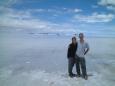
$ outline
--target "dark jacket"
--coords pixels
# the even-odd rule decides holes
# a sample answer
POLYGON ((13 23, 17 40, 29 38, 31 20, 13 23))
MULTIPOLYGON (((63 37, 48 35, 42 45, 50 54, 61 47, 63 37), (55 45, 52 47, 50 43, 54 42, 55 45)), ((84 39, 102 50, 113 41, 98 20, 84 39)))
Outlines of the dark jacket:
POLYGON ((77 49, 77 44, 78 46, 77 42, 76 44, 71 43, 68 48, 67 57, 70 58, 75 58, 76 51, 77 49))

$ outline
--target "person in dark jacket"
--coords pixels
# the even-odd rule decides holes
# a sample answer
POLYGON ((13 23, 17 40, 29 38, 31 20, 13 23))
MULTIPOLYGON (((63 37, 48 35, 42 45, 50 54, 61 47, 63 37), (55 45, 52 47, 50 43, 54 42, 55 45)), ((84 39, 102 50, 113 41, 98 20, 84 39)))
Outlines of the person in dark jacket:
MULTIPOLYGON (((68 72, 70 77, 76 76, 75 75, 74 73, 73 75, 72 69, 73 71, 73 67, 76 62, 74 61, 76 61, 75 58, 76 54, 75 56, 77 48, 77 44, 76 37, 72 37, 72 42, 73 43, 69 44, 67 55, 68 61, 68 72)), ((77 69, 76 68, 76 70, 77 70, 77 69)))

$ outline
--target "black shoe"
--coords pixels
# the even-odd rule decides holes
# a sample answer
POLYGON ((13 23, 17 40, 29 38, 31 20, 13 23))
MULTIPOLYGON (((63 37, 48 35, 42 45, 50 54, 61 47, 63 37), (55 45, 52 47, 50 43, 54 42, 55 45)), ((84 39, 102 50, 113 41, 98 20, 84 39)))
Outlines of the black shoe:
POLYGON ((86 75, 82 77, 86 80, 88 80, 88 76, 86 75))
POLYGON ((77 77, 81 77, 81 75, 77 75, 77 77))
POLYGON ((76 76, 76 74, 70 74, 68 75, 72 78, 76 76))

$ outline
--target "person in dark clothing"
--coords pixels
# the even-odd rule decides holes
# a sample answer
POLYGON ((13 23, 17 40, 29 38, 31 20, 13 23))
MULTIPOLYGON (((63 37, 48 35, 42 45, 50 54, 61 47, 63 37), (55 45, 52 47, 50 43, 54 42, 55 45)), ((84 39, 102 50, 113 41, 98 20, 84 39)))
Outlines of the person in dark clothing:
MULTIPOLYGON (((67 55, 68 61, 68 72, 70 77, 76 76, 75 75, 74 73, 73 75, 72 69, 73 71, 73 67, 76 62, 75 63, 76 59, 75 61, 75 56, 77 48, 77 44, 76 37, 72 37, 72 42, 73 43, 69 44, 67 55)), ((77 66, 75 67, 77 68, 77 66)), ((76 70, 77 70, 78 69, 76 69, 76 70)))

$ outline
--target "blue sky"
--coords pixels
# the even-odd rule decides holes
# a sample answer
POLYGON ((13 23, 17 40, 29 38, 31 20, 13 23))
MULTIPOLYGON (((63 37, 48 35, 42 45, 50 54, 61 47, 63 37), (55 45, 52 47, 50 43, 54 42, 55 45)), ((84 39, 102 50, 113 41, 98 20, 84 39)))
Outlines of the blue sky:
POLYGON ((31 29, 37 29, 40 33, 40 31, 51 32, 57 32, 62 33, 60 32, 71 34, 82 32, 87 33, 85 34, 91 35, 114 36, 115 38, 115 0, 1 0, 0 3, 0 27, 13 27, 13 29, 16 28, 22 28, 27 30, 28 28, 31 29))

